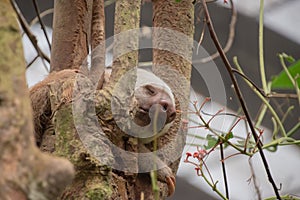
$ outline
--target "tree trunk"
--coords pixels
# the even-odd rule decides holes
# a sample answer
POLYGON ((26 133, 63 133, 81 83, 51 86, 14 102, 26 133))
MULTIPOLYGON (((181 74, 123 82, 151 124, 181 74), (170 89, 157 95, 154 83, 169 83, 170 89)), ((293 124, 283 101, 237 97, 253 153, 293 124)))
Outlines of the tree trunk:
POLYGON ((88 52, 88 42, 90 30, 90 17, 92 1, 88 0, 66 0, 64 1, 56 0, 54 4, 53 36, 52 37, 51 63, 51 72, 56 71, 60 71, 64 69, 79 69, 82 63, 87 56, 88 52))
MULTIPOLYGON (((115 11, 114 34, 113 64, 112 68, 112 72, 110 80, 109 90, 111 91, 113 104, 116 103, 115 107, 122 108, 126 113, 126 109, 132 104, 132 98, 134 90, 136 78, 136 70, 130 71, 138 65, 138 39, 140 19, 141 0, 121 0, 116 2, 115 11), (131 75, 126 78, 125 85, 117 82, 121 80, 123 75, 128 74, 129 71, 131 75), (122 91, 126 97, 124 101, 117 99, 120 93, 117 91, 122 91)), ((140 194, 135 186, 138 169, 138 157, 132 157, 127 160, 123 163, 132 163, 124 167, 123 171, 113 170, 114 175, 113 177, 115 183, 119 189, 119 191, 112 200, 116 198, 121 199, 140 199, 140 194), (132 173, 133 170, 137 173, 132 173)), ((127 151, 137 152, 137 138, 130 138, 123 133, 120 129, 115 129, 111 137, 112 143, 116 144, 121 148, 127 151)), ((127 159, 123 157, 120 159, 127 159)))
POLYGON ((6 200, 7 199, 33 199, 50 200, 55 199, 72 179, 74 175, 74 171, 72 166, 69 161, 41 153, 35 146, 33 135, 32 113, 30 103, 28 90, 25 79, 25 64, 21 42, 21 35, 19 32, 15 14, 8 0, 0 2, 0 13, 2 13, 0 17, 0 53, 1 57, 0 62, 0 133, 0 169, 1 173, 0 180, 0 199, 6 200))
POLYGON ((190 80, 192 57, 194 27, 194 7, 191 0, 184 0, 177 2, 174 0, 155 0, 153 3, 153 26, 155 27, 153 31, 153 72, 157 75, 171 87, 176 99, 176 109, 181 111, 181 114, 177 116, 171 130, 163 137, 159 138, 158 143, 158 148, 163 148, 166 144, 170 144, 164 148, 168 148, 166 155, 159 155, 165 158, 165 162, 172 168, 174 174, 176 174, 178 167, 182 151, 185 145, 186 133, 185 125, 181 123, 187 118, 186 114, 188 109, 189 97, 190 80), (171 158, 178 158, 175 162, 169 159, 171 158))
POLYGON ((138 34, 139 34, 138 30, 134 30, 139 28, 140 20, 140 12, 141 0, 121 0, 116 2, 115 14, 114 31, 114 39, 113 62, 111 80, 113 85, 120 80, 121 76, 130 70, 135 68, 138 63, 138 34))
POLYGON ((104 4, 104 0, 93 0, 92 10, 91 25, 91 67, 89 75, 90 78, 97 87, 98 88, 99 88, 103 85, 104 81, 104 75, 103 75, 105 67, 106 50, 105 35, 105 19, 104 4))

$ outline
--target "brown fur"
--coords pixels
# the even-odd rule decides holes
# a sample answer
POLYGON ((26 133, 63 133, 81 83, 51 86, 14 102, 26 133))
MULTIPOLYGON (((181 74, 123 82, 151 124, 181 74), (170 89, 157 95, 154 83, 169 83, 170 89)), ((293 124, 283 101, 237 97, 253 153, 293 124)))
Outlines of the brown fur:
POLYGON ((40 146, 44 132, 50 128, 51 128, 51 125, 50 118, 52 114, 50 102, 49 84, 53 82, 62 82, 66 80, 71 77, 73 77, 80 71, 76 70, 62 70, 64 71, 54 72, 52 73, 46 78, 42 81, 38 83, 31 88, 30 89, 30 97, 32 105, 33 111, 35 135, 37 145, 40 146))

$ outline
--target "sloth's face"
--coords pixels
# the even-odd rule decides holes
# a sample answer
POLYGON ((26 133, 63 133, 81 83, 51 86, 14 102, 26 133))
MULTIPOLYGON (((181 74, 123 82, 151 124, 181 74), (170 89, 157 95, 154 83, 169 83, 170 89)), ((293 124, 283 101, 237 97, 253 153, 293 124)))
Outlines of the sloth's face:
POLYGON ((134 122, 141 126, 146 126, 150 124, 151 120, 155 119, 158 123, 163 122, 160 126, 163 126, 170 123, 175 119, 176 115, 175 105, 174 104, 171 96, 169 96, 173 94, 168 94, 167 90, 156 86, 152 84, 148 84, 140 87, 135 90, 135 97, 137 104, 135 109, 134 122))

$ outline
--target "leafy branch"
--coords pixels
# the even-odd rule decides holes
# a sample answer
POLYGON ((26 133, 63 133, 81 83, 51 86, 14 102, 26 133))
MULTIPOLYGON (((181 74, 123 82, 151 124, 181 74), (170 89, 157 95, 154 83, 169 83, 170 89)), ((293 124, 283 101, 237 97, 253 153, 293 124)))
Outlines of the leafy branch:
POLYGON ((294 107, 290 106, 287 111, 280 120, 277 112, 270 103, 271 97, 282 98, 298 98, 300 105, 300 92, 299 87, 300 77, 299 72, 292 74, 290 68, 285 65, 285 61, 290 58, 284 54, 279 55, 280 62, 288 79, 292 84, 296 91, 296 95, 292 94, 279 94, 270 90, 274 87, 274 82, 268 82, 265 74, 263 38, 263 27, 264 1, 260 0, 259 33, 259 58, 262 89, 261 89, 243 73, 242 69, 239 65, 236 57, 234 57, 234 63, 237 68, 237 70, 231 66, 219 42, 215 32, 205 0, 201 0, 203 6, 207 24, 211 38, 215 45, 229 75, 242 110, 245 116, 236 116, 236 120, 232 125, 229 131, 224 132, 213 128, 210 125, 211 121, 218 116, 223 115, 230 115, 220 110, 212 115, 208 121, 204 120, 202 108, 207 101, 207 98, 198 109, 197 102, 193 102, 194 111, 191 112, 199 117, 200 124, 189 128, 204 128, 210 132, 206 137, 196 136, 198 138, 208 140, 202 151, 198 149, 192 156, 199 161, 197 162, 190 161, 191 153, 188 153, 185 162, 190 163, 196 166, 197 174, 202 176, 204 179, 222 199, 229 199, 228 186, 224 161, 229 158, 236 155, 245 155, 251 158, 255 153, 259 153, 263 163, 269 181, 272 186, 276 199, 285 199, 287 196, 281 196, 269 168, 269 165, 265 156, 263 149, 271 151, 276 151, 278 146, 283 145, 299 145, 300 141, 290 137, 300 129, 300 121, 288 131, 286 131, 283 124, 287 115, 294 107), (223 174, 225 185, 226 196, 220 193, 217 189, 216 184, 218 181, 214 182, 203 158, 207 158, 209 154, 217 148, 220 148, 223 174), (254 124, 252 120, 241 91, 236 79, 236 75, 241 76, 243 79, 262 101, 262 106, 254 124), (272 140, 264 144, 261 139, 263 135, 264 131, 259 128, 268 109, 271 112, 274 128, 272 140), (245 121, 249 128, 249 134, 244 137, 237 136, 232 129, 242 120, 245 121), (224 159, 223 149, 229 146, 238 151, 224 159), (205 174, 203 171, 203 165, 210 177, 210 180, 206 178, 205 174), (278 131, 281 131, 281 137, 278 137, 278 131), (203 150, 208 151, 203 155, 203 150), (202 153, 202 157, 197 156, 202 153))
MULTIPOLYGON (((185 155, 187 156, 184 162, 194 165, 198 176, 201 176, 210 187, 223 199, 229 199, 229 195, 228 188, 227 178, 225 166, 225 160, 233 157, 239 155, 244 155, 249 157, 249 162, 253 155, 259 152, 258 143, 253 140, 250 133, 243 137, 238 135, 235 129, 236 126, 242 122, 247 121, 245 116, 240 116, 233 114, 227 113, 222 109, 218 110, 215 114, 209 114, 202 111, 204 109, 204 105, 210 101, 210 98, 207 98, 200 104, 196 101, 192 103, 193 108, 189 112, 190 115, 195 115, 200 120, 192 120, 196 125, 189 127, 189 129, 204 129, 209 131, 209 134, 205 137, 196 134, 194 135, 189 135, 208 142, 200 148, 198 144, 189 144, 196 146, 198 150, 193 153, 189 152, 185 155), (217 186, 218 181, 214 181, 208 167, 205 162, 208 158, 211 153, 216 150, 220 150, 220 154, 226 195, 222 194, 219 190, 217 186), (216 128, 211 127, 211 123, 218 117, 224 115, 231 116, 235 118, 235 120, 232 124, 227 131, 219 130, 214 129, 216 128), (227 156, 228 157, 224 157, 224 149, 229 147, 234 148, 237 152, 227 156), (192 156, 197 161, 190 161, 192 156), (210 116, 207 120, 204 115, 210 116), (209 177, 206 176, 207 173, 209 177)), ((300 140, 296 140, 290 137, 282 137, 278 138, 275 138, 271 141, 267 143, 263 144, 262 148, 271 151, 277 150, 277 146, 283 145, 287 145, 300 144, 300 140)), ((259 140, 263 137, 264 131, 256 127, 258 133, 259 140)), ((254 177, 254 174, 251 176, 254 177)))
POLYGON ((234 75, 231 65, 228 60, 228 59, 223 51, 215 32, 210 16, 205 0, 202 0, 202 2, 207 22, 207 26, 208 26, 211 37, 223 61, 227 71, 234 86, 235 91, 242 108, 249 125, 251 131, 258 148, 264 167, 268 177, 268 179, 272 186, 277 198, 280 200, 281 198, 279 193, 277 187, 270 170, 269 167, 268 163, 263 151, 262 144, 262 143, 257 135, 248 110, 242 94, 238 84, 235 76, 234 75))

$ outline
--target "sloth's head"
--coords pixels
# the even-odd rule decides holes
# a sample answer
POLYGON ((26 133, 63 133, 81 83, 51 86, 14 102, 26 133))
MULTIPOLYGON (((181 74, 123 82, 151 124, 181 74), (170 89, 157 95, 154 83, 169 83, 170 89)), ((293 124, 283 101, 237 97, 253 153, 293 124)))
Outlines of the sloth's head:
POLYGON ((152 136, 147 139, 142 139, 146 143, 161 135, 166 132, 171 125, 174 120, 176 116, 175 101, 174 96, 171 90, 166 83, 152 73, 145 70, 137 69, 137 79, 134 96, 136 101, 136 104, 132 115, 134 123, 139 126, 144 127, 142 135, 146 137, 148 136, 152 136), (155 128, 159 132, 160 133, 154 136, 153 132, 155 128), (156 126, 156 128, 153 127, 156 126))
POLYGON ((152 84, 147 84, 139 87, 135 90, 135 96, 137 103, 135 121, 139 126, 146 126, 150 124, 151 120, 157 120, 157 123, 164 123, 164 125, 171 123, 175 119, 176 115, 175 104, 173 94, 168 92, 166 88, 160 86, 162 85, 152 84))

